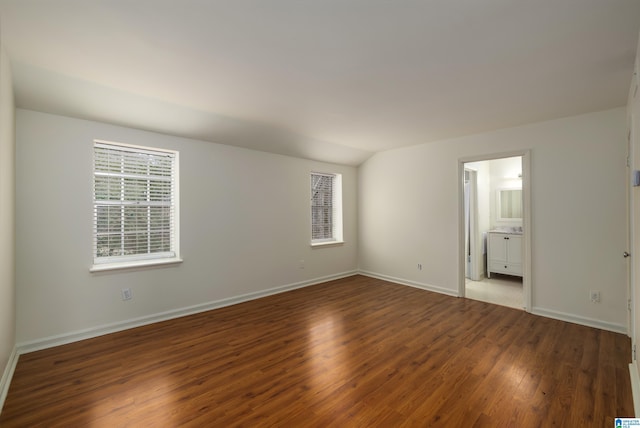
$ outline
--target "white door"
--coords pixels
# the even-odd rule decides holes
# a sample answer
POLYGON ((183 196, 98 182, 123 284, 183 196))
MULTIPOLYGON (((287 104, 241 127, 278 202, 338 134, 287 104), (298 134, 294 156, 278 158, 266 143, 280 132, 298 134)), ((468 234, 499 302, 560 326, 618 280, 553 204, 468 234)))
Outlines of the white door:
POLYGON ((502 234, 494 233, 490 233, 489 236, 490 259, 493 261, 498 261, 502 262, 507 263, 507 242, 506 235, 502 234))
POLYGON ((508 262, 512 263, 516 263, 518 264, 522 263, 522 240, 520 236, 511 236, 507 242, 507 246, 508 262))

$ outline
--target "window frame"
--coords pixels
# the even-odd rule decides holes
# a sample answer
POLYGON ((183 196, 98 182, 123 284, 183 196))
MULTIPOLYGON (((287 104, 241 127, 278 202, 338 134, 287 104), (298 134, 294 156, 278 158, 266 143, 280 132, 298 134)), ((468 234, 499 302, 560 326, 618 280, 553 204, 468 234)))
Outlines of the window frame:
MULTIPOLYGON (((91 272, 171 264, 183 262, 180 256, 180 241, 179 226, 180 222, 179 173, 179 151, 173 150, 101 140, 93 140, 92 157, 93 161, 92 170, 92 255, 93 264, 90 268, 91 272), (105 175, 106 171, 98 171, 96 167, 96 151, 99 147, 134 153, 145 153, 158 156, 167 156, 172 157, 170 185, 171 190, 170 213, 170 238, 169 251, 159 252, 148 252, 129 255, 105 256, 98 257, 98 206, 113 206, 118 207, 135 206, 152 207, 151 199, 147 199, 148 204, 137 201, 133 203, 129 199, 127 204, 120 204, 114 203, 110 200, 97 200, 96 196, 96 177, 101 173, 105 175), (111 202, 105 205, 105 201, 111 202)), ((150 228, 152 219, 148 218, 146 222, 147 228, 150 228)), ((124 239, 125 231, 120 230, 121 239, 124 239)), ((120 172, 124 179, 125 172, 120 172)), ((121 191, 124 195, 125 187, 121 191)), ((121 201, 126 200, 122 196, 121 201)), ((151 186, 151 179, 148 186, 151 186)))
POLYGON ((310 246, 315 247, 337 245, 343 244, 343 214, 342 191, 342 174, 311 171, 310 176, 310 229, 310 246), (314 239, 313 235, 314 221, 314 193, 315 191, 313 186, 314 176, 318 176, 331 177, 331 193, 332 199, 331 206, 332 210, 331 229, 331 238, 324 238, 314 239))

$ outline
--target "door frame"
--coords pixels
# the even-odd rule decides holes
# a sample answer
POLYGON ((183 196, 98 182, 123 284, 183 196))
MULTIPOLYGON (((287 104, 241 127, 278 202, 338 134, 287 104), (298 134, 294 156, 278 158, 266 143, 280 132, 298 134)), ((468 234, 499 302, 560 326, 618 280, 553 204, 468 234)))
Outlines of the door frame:
POLYGON ((474 168, 464 167, 465 174, 469 172, 469 197, 468 201, 465 200, 465 205, 469 203, 469 224, 467 228, 466 219, 466 212, 464 218, 465 223, 464 227, 465 231, 465 278, 468 274, 472 280, 478 280, 480 274, 480 270, 478 253, 481 248, 481 243, 477 243, 478 217, 477 213, 478 209, 477 186, 477 172, 474 168), (466 239, 467 229, 469 230, 469 240, 466 239), (467 255, 470 251, 471 257, 467 261, 467 255))
POLYGON ((458 158, 458 297, 465 297, 465 249, 464 192, 464 175, 465 163, 498 159, 521 156, 522 160, 523 219, 523 278, 524 310, 530 313, 532 309, 532 274, 531 270, 532 262, 532 238, 533 234, 531 216, 531 151, 527 149, 458 158))
MULTIPOLYGON (((640 323, 638 319, 638 297, 637 292, 640 288, 639 272, 635 264, 639 261, 640 247, 640 220, 638 219, 640 203, 636 188, 632 182, 632 175, 634 171, 640 164, 640 145, 639 130, 636 125, 640 112, 640 102, 638 102, 638 77, 635 72, 632 77, 628 98, 626 117, 627 121, 627 203, 628 226, 627 251, 631 254, 627 259, 627 278, 628 282, 627 293, 628 304, 627 321, 627 335, 631 338, 632 346, 632 364, 636 364, 637 356, 634 350, 637 344, 637 335, 640 323)), ((634 405, 640 405, 640 403, 635 403, 634 397, 634 405)), ((636 58, 636 69, 638 68, 636 58)))

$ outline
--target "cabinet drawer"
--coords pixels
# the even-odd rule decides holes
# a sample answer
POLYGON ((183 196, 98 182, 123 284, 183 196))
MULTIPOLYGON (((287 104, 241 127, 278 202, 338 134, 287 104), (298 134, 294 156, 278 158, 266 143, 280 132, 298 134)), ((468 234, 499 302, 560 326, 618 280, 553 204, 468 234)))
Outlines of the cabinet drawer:
POLYGON ((495 261, 490 261, 489 268, 490 272, 502 273, 511 275, 522 276, 522 265, 519 263, 514 263, 495 261))

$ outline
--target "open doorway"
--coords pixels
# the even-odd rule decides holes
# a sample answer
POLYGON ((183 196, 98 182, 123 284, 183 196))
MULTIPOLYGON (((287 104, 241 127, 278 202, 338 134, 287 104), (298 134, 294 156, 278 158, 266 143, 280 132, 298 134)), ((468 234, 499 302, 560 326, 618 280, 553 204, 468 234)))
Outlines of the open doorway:
POLYGON ((461 161, 461 243, 460 247, 463 253, 460 258, 462 265, 461 273, 460 296, 515 308, 529 310, 529 290, 527 278, 529 254, 528 206, 525 200, 528 196, 525 170, 528 165, 528 152, 510 156, 496 156, 484 159, 461 161))

